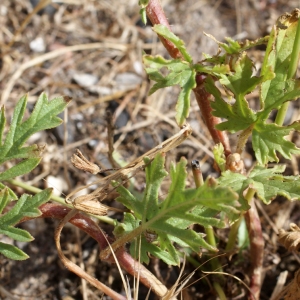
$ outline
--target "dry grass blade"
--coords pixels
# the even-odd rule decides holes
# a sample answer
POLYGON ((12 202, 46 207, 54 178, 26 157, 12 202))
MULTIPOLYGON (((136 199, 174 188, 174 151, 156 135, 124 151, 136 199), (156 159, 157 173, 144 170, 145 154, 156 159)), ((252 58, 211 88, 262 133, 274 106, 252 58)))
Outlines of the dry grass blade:
POLYGON ((254 300, 258 300, 252 292, 250 288, 239 278, 238 277, 228 273, 224 272, 206 272, 202 271, 203 273, 208 275, 212 274, 216 274, 225 275, 229 276, 235 279, 241 283, 241 284, 245 286, 245 287, 249 292, 253 298, 254 300))
POLYGON ((52 59, 69 52, 79 51, 93 49, 105 49, 109 48, 121 51, 121 52, 125 52, 129 48, 125 45, 106 42, 101 43, 97 43, 85 44, 70 46, 55 50, 39 56, 23 63, 14 73, 6 85, 6 87, 2 93, 1 100, 0 104, 1 106, 5 104, 12 90, 14 85, 18 78, 20 78, 24 71, 29 68, 33 66, 37 65, 46 61, 52 59))
POLYGON ((10 48, 12 47, 12 46, 15 42, 17 38, 24 30, 35 14, 40 10, 45 7, 53 1, 50 0, 41 0, 33 10, 26 18, 23 22, 18 30, 14 35, 13 38, 7 46, 6 51, 10 48))
POLYGON ((191 273, 187 276, 183 282, 179 283, 180 279, 182 278, 183 272, 185 268, 185 259, 184 259, 179 275, 176 281, 169 291, 167 291, 169 292, 160 299, 165 300, 174 300, 179 294, 187 284, 193 275, 194 275, 195 271, 191 273))

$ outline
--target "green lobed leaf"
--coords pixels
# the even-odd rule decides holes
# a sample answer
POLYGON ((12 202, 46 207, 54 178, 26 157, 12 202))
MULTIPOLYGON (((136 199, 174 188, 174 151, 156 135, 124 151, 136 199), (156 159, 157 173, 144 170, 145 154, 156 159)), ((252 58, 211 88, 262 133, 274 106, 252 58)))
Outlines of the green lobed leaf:
MULTIPOLYGON (((26 231, 22 229, 13 227, 16 224, 24 217, 38 217, 41 213, 38 208, 42 204, 48 201, 51 195, 52 189, 47 189, 33 196, 23 194, 20 198, 10 210, 4 214, 0 216, 0 234, 4 234, 15 240, 26 242, 32 241, 33 237, 26 231)), ((21 250, 14 246, 3 243, 0 243, 0 253, 11 259, 18 260, 23 260, 29 257, 21 250)), ((2 211, 8 202, 9 198, 9 191, 6 187, 4 190, 0 191, 0 210, 2 211)))
POLYGON ((176 106, 176 120, 179 125, 180 126, 184 124, 186 118, 188 117, 190 104, 190 96, 192 89, 196 87, 196 82, 195 80, 196 72, 190 64, 186 62, 179 59, 167 60, 160 56, 153 57, 148 55, 144 55, 143 60, 146 67, 146 71, 150 79, 156 82, 150 90, 149 93, 150 95, 159 89, 170 86, 179 85, 181 88, 180 94, 179 94, 176 106), (162 71, 163 68, 167 68, 169 72, 167 75, 164 75, 162 71))
POLYGON ((299 96, 299 83, 296 84, 296 92, 289 94, 291 91, 290 87, 291 81, 287 79, 287 75, 290 64, 293 47, 295 40, 296 31, 299 19, 292 15, 288 16, 284 14, 279 20, 271 32, 261 72, 263 74, 272 70, 276 75, 272 79, 262 83, 261 88, 260 100, 262 107, 265 107, 269 111, 275 108, 279 108, 285 101, 294 99, 299 96))
POLYGON ((179 126, 182 126, 185 122, 185 121, 189 114, 190 102, 190 97, 192 89, 196 87, 196 83, 195 79, 196 73, 193 69, 192 71, 187 71, 184 73, 183 71, 182 77, 183 75, 183 80, 181 83, 181 91, 180 91, 176 106, 176 115, 175 117, 177 122, 179 126))
POLYGON ((112 184, 115 188, 116 187, 120 195, 117 199, 117 201, 121 203, 129 209, 135 212, 135 216, 140 219, 142 218, 142 215, 144 210, 142 201, 139 201, 135 196, 130 193, 130 191, 125 188, 121 187, 119 182, 117 182, 113 181, 112 184))
POLYGON ((163 232, 169 236, 172 236, 177 238, 182 241, 186 244, 194 251, 199 254, 201 247, 202 247, 211 251, 217 252, 219 250, 218 249, 212 246, 205 241, 204 236, 202 233, 197 233, 196 231, 187 228, 183 229, 171 225, 167 222, 163 222, 163 220, 160 220, 162 221, 152 223, 151 225, 151 229, 155 231, 159 236, 161 232, 163 232))
MULTIPOLYGON (((171 182, 170 190, 164 201, 158 199, 158 193, 162 180, 166 174, 163 167, 164 163, 164 155, 158 154, 152 163, 146 163, 146 189, 144 193, 144 197, 142 201, 134 198, 123 186, 118 186, 117 190, 121 196, 117 200, 122 202, 126 206, 131 208, 136 207, 139 209, 137 215, 134 210, 134 220, 130 219, 126 219, 127 224, 118 228, 118 233, 125 234, 134 230, 133 227, 142 226, 142 230, 157 234, 157 241, 164 241, 160 247, 160 251, 167 252, 168 259, 164 258, 166 262, 170 263, 177 264, 179 255, 171 243, 174 239, 184 245, 189 247, 199 253, 201 246, 212 251, 217 251, 217 249, 208 244, 204 239, 203 234, 190 229, 190 225, 199 224, 207 227, 212 226, 225 227, 225 217, 230 222, 235 221, 240 214, 241 210, 241 205, 237 200, 239 196, 230 189, 226 187, 211 187, 207 182, 201 187, 197 189, 185 189, 186 172, 185 169, 187 163, 185 159, 181 159, 177 165, 172 165, 170 170, 171 182), (217 217, 221 214, 222 218, 217 217)), ((151 254, 158 256, 157 248, 153 254, 154 248, 146 247, 151 254)), ((165 257, 166 253, 159 253, 160 257, 165 257)), ((141 240, 143 250, 144 243, 143 237, 141 240)))
POLYGON ((184 41, 180 39, 165 26, 160 24, 156 25, 154 25, 153 30, 158 34, 168 40, 172 42, 181 53, 186 61, 190 63, 192 63, 192 58, 187 51, 186 47, 185 46, 184 41))
POLYGON ((288 135, 293 130, 300 130, 300 121, 298 121, 288 126, 281 126, 274 124, 256 123, 253 129, 252 138, 252 142, 255 153, 257 159, 260 164, 265 164, 269 161, 274 161, 278 162, 279 160, 277 156, 276 151, 281 154, 284 158, 290 159, 292 154, 300 154, 300 149, 296 147, 294 143, 287 141, 284 137, 288 135))
POLYGON ((40 163, 41 159, 42 158, 30 158, 24 160, 7 170, 2 173, 0 173, 0 179, 1 181, 11 179, 21 175, 29 173, 31 171, 40 163))
POLYGON ((10 259, 17 260, 24 260, 29 258, 29 256, 21 250, 13 245, 7 244, 0 242, 0 253, 10 259))
POLYGON ((159 209, 158 202, 159 189, 161 184, 164 177, 168 175, 164 168, 164 155, 160 154, 155 157, 152 163, 149 163, 149 159, 145 158, 145 163, 149 165, 146 168, 146 181, 147 183, 142 202, 143 202, 142 223, 144 223, 148 220, 152 218, 157 214, 159 209))
POLYGON ((169 236, 164 232, 160 232, 159 236, 158 237, 158 241, 161 249, 165 251, 164 252, 168 253, 172 259, 172 265, 176 265, 179 266, 180 264, 180 260, 178 251, 177 251, 172 242, 172 241, 169 236))
POLYGON ((256 116, 253 112, 249 107, 247 102, 243 97, 239 95, 234 104, 227 103, 226 101, 221 98, 221 93, 215 85, 213 80, 209 75, 205 82, 205 86, 206 90, 214 96, 215 100, 211 102, 211 106, 213 110, 213 115, 219 117, 227 119, 227 121, 221 123, 216 126, 217 129, 222 130, 227 130, 231 132, 236 132, 247 128, 256 121, 256 116))
POLYGON ((254 89, 263 79, 263 77, 259 77, 253 76, 253 63, 246 54, 246 51, 237 56, 233 56, 231 66, 234 72, 228 75, 220 74, 221 80, 220 78, 220 83, 227 87, 240 101, 247 102, 243 97, 247 94, 254 90, 254 89))
POLYGON ((9 196, 9 192, 8 188, 4 187, 6 188, 1 189, 0 192, 0 215, 2 214, 3 210, 6 206, 8 203, 10 199, 9 196))
POLYGON ((229 186, 240 195, 241 199, 245 190, 250 186, 256 191, 257 195, 264 203, 269 204, 275 197, 280 195, 285 197, 290 200, 300 200, 300 179, 299 175, 295 176, 284 176, 281 174, 285 171, 285 166, 281 165, 277 165, 272 168, 266 168, 262 166, 257 166, 252 170, 248 176, 240 174, 234 173, 228 170, 222 173, 222 176, 218 180, 218 184, 222 186, 229 186))
POLYGON ((33 196, 23 194, 20 198, 16 203, 13 208, 6 213, 0 217, 0 230, 4 226, 14 225, 20 221, 23 217, 38 217, 41 213, 38 208, 42 204, 48 201, 51 195, 52 189, 46 189, 41 192, 33 196))
POLYGON ((10 127, 4 143, 0 147, 0 163, 12 158, 37 157, 37 149, 33 147, 21 148, 30 136, 39 131, 56 127, 63 121, 56 116, 64 110, 69 101, 62 97, 57 97, 50 101, 49 102, 46 94, 42 93, 37 102, 33 111, 30 116, 26 121, 22 122, 27 102, 27 95, 22 97, 16 105, 10 127))
POLYGON ((268 204, 277 196, 283 196, 289 200, 300 200, 300 176, 284 176, 281 174, 285 171, 285 166, 281 165, 277 165, 272 168, 267 169, 261 166, 256 166, 252 171, 248 177, 253 180, 252 186, 257 192, 258 197, 265 203, 268 204))
POLYGON ((298 98, 300 95, 300 80, 298 79, 286 79, 283 81, 277 81, 273 80, 272 83, 272 87, 273 88, 268 91, 268 98, 272 99, 272 101, 267 101, 264 103, 265 105, 263 110, 257 114, 259 119, 265 120, 269 115, 272 110, 279 108, 283 104, 288 101, 294 100, 298 98))
POLYGON ((124 212, 124 221, 123 223, 117 222, 115 227, 114 230, 114 234, 116 237, 120 237, 127 233, 131 232, 132 231, 138 227, 140 222, 139 221, 133 214, 124 212))
POLYGON ((10 126, 9 131, 6 137, 4 144, 0 146, 0 153, 1 163, 5 161, 3 158, 5 158, 5 157, 9 151, 14 145, 13 146, 14 140, 14 136, 17 130, 17 128, 21 128, 20 126, 26 107, 27 99, 27 95, 24 95, 18 102, 15 108, 10 126))
MULTIPOLYGON (((175 248, 171 251, 170 247, 167 249, 162 249, 148 242, 144 235, 140 237, 131 242, 130 248, 130 252, 132 256, 138 258, 141 263, 149 264, 149 258, 148 253, 156 254, 156 256, 164 261, 170 265, 178 265, 179 261, 177 257, 175 248)), ((114 230, 114 234, 116 238, 131 232, 140 226, 140 220, 136 219, 132 214, 128 213, 124 213, 124 218, 123 223, 118 223, 114 230)))
MULTIPOLYGON (((243 199, 243 193, 246 188, 248 188, 249 184, 247 176, 243 175, 239 173, 235 173, 229 170, 222 172, 221 178, 220 176, 217 180, 217 181, 220 186, 228 187, 232 189, 234 191, 238 193, 240 199, 243 199)), ((249 205, 248 207, 244 207, 244 211, 245 210, 249 209, 249 205)), ((248 205, 245 202, 244 205, 248 205)))
POLYGON ((3 194, 1 194, 5 188, 6 189, 8 190, 9 197, 9 201, 16 200, 18 199, 17 195, 8 187, 3 184, 0 181, 0 203, 1 201, 2 198, 1 198, 3 194))
POLYGON ((18 228, 17 228, 10 226, 1 225, 0 230, 0 234, 4 234, 13 239, 18 241, 25 242, 29 242, 33 240, 34 239, 31 235, 30 233, 25 230, 18 228))

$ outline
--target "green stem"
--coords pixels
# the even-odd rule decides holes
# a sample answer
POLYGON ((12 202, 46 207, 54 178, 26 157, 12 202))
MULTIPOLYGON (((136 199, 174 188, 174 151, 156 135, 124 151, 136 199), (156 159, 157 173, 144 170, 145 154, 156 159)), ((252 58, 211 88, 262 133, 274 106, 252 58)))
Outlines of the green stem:
MULTIPOLYGON (((197 188, 201 187, 204 183, 199 161, 193 159, 192 164, 192 170, 195 183, 195 184, 197 188)), ((205 228, 206 236, 206 242, 215 248, 217 248, 217 245, 213 229, 210 225, 209 227, 205 228)), ((215 281, 213 284, 215 290, 221 300, 226 300, 226 297, 222 287, 219 282, 215 281)), ((214 271, 218 270, 216 271, 222 272, 222 266, 218 258, 213 258, 210 262, 211 266, 214 271)), ((223 281, 224 279, 222 275, 218 275, 218 278, 223 281)))
MULTIPOLYGON (((15 186, 18 186, 29 192, 36 194, 42 191, 41 189, 37 188, 25 183, 14 179, 10 179, 5 181, 15 186)), ((74 208, 72 205, 66 204, 65 199, 63 198, 52 194, 50 199, 54 201, 72 209, 74 208)), ((91 214, 87 214, 103 222, 107 223, 111 225, 115 225, 115 224, 114 220, 106 216, 98 216, 91 214)))
POLYGON ((241 217, 231 226, 228 238, 228 241, 225 249, 227 253, 234 249, 238 233, 238 230, 242 220, 243 216, 239 216, 241 217))
MULTIPOLYGON (((298 23, 294 42, 293 49, 291 55, 291 59, 289 69, 287 75, 287 79, 290 79, 294 77, 296 73, 298 66, 299 57, 300 49, 300 23, 298 19, 298 23)), ((285 117, 287 111, 289 106, 289 101, 286 101, 281 107, 278 111, 275 122, 276 124, 281 126, 283 124, 285 117)))
MULTIPOLYGON (((240 224, 242 220, 243 216, 240 216, 240 217, 231 227, 227 244, 226 249, 226 251, 230 251, 234 249, 235 243, 237 239, 238 231, 240 224)), ((245 197, 245 198, 249 204, 250 203, 255 194, 255 190, 249 188, 245 197)))
POLYGON ((218 295, 220 300, 226 300, 227 298, 222 288, 218 282, 214 282, 213 285, 214 288, 218 295))

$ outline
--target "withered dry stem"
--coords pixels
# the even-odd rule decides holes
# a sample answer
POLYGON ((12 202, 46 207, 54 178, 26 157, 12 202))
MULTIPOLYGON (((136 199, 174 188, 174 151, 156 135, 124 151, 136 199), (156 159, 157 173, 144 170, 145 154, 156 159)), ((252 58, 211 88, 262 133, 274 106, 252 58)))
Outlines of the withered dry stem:
MULTIPOLYGON (((121 180, 121 184, 128 180, 123 180, 130 174, 135 174, 145 166, 144 157, 148 157, 151 161, 159 153, 165 153, 178 146, 191 135, 192 131, 190 124, 186 124, 178 133, 174 135, 170 138, 141 156, 136 159, 114 173, 109 175, 94 182, 90 184, 76 189, 68 195, 67 194, 66 201, 67 203, 71 203, 75 208, 81 211, 97 215, 105 215, 110 208, 100 203, 102 201, 103 201, 112 190, 108 190, 112 181, 116 181, 121 180), (90 194, 73 198, 74 195, 82 190, 96 184, 103 184, 103 185, 90 194)), ((82 158, 80 155, 77 157, 81 158, 81 163, 85 167, 80 169, 88 168, 93 169, 90 162, 85 158, 80 151, 82 158)))

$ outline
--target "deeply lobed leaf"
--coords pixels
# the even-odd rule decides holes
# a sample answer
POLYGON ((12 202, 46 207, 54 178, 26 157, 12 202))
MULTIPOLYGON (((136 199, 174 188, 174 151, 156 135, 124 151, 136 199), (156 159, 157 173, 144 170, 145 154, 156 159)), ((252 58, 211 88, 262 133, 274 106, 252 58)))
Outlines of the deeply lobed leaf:
POLYGON ((300 176, 282 176, 286 166, 278 165, 272 168, 266 168, 261 166, 257 166, 252 170, 248 176, 243 175, 241 174, 233 173, 230 171, 223 172, 221 177, 218 179, 218 183, 222 186, 229 186, 240 195, 240 198, 244 198, 243 197, 244 192, 249 186, 256 191, 257 195, 264 203, 269 204, 275 197, 280 195, 285 197, 290 200, 300 200, 300 176))
POLYGON ((184 245, 188 246, 194 251, 199 252, 201 247, 214 251, 217 250, 205 241, 202 234, 188 228, 193 224, 199 224, 205 226, 213 226, 224 227, 226 224, 225 219, 221 219, 216 216, 225 213, 229 222, 236 220, 240 213, 241 209, 241 205, 237 200, 238 196, 230 188, 217 187, 215 188, 206 183, 201 188, 185 190, 186 171, 185 170, 187 160, 183 159, 176 165, 171 165, 171 185, 167 196, 164 201, 158 199, 158 193, 162 180, 166 175, 164 168, 164 157, 159 153, 151 164, 147 164, 146 171, 146 189, 144 193, 144 197, 142 201, 137 199, 127 190, 120 185, 117 190, 120 194, 118 200, 134 212, 134 216, 124 219, 125 225, 119 225, 118 234, 125 234, 129 232, 132 234, 132 230, 138 230, 141 226, 143 232, 149 231, 153 233, 157 234, 157 242, 163 243, 162 248, 142 245, 146 242, 142 237, 141 242, 141 249, 146 249, 155 256, 160 257, 170 264, 178 264, 178 256, 171 241, 175 239, 184 245))
POLYGON ((144 55, 143 60, 146 67, 146 71, 150 79, 156 82, 150 90, 148 94, 152 94, 159 89, 166 87, 177 85, 181 86, 181 91, 178 98, 176 108, 176 120, 180 127, 184 124, 186 118, 188 117, 190 104, 190 95, 193 88, 195 88, 196 84, 195 78, 196 72, 190 64, 186 62, 179 59, 167 60, 160 56, 153 57, 148 55, 144 55), (162 71, 163 68, 167 68, 169 72, 167 75, 164 75, 162 71))
MULTIPOLYGON (((55 127, 62 122, 57 116, 66 106, 69 101, 62 97, 56 98, 49 102, 46 95, 42 94, 39 98, 32 113, 27 120, 23 121, 25 111, 27 102, 27 95, 23 96, 18 102, 15 108, 9 130, 4 140, 3 134, 6 123, 4 108, 1 109, 0 116, 0 163, 13 159, 19 159, 20 161, 10 168, 0 173, 0 181, 8 180, 20 175, 26 174, 35 168, 41 160, 42 147, 34 145, 23 147, 24 144, 30 136, 38 131, 55 127)), ((27 231, 13 227, 25 217, 38 217, 41 213, 38 208, 42 204, 49 200, 51 193, 51 189, 47 189, 33 196, 23 194, 19 200, 12 190, 0 183, 0 215, 9 202, 13 200, 18 200, 12 208, 4 214, 0 216, 0 234, 4 234, 15 240, 26 242, 31 241, 33 238, 27 231)), ((8 244, 0 243, 0 253, 11 259, 21 260, 29 257, 25 253, 16 247, 8 244)))
MULTIPOLYGON (((63 97, 58 97, 50 101, 49 102, 46 94, 42 93, 37 102, 33 111, 30 116, 26 121, 22 122, 27 102, 27 95, 22 97, 17 104, 15 108, 11 124, 5 140, 0 146, 0 163, 1 163, 14 158, 31 158, 40 156, 40 152, 35 146, 21 148, 30 136, 39 131, 56 127, 63 121, 56 116, 63 110, 69 102, 63 97)), ((3 122, 3 117, 0 121, 0 125, 4 127, 3 122)))

